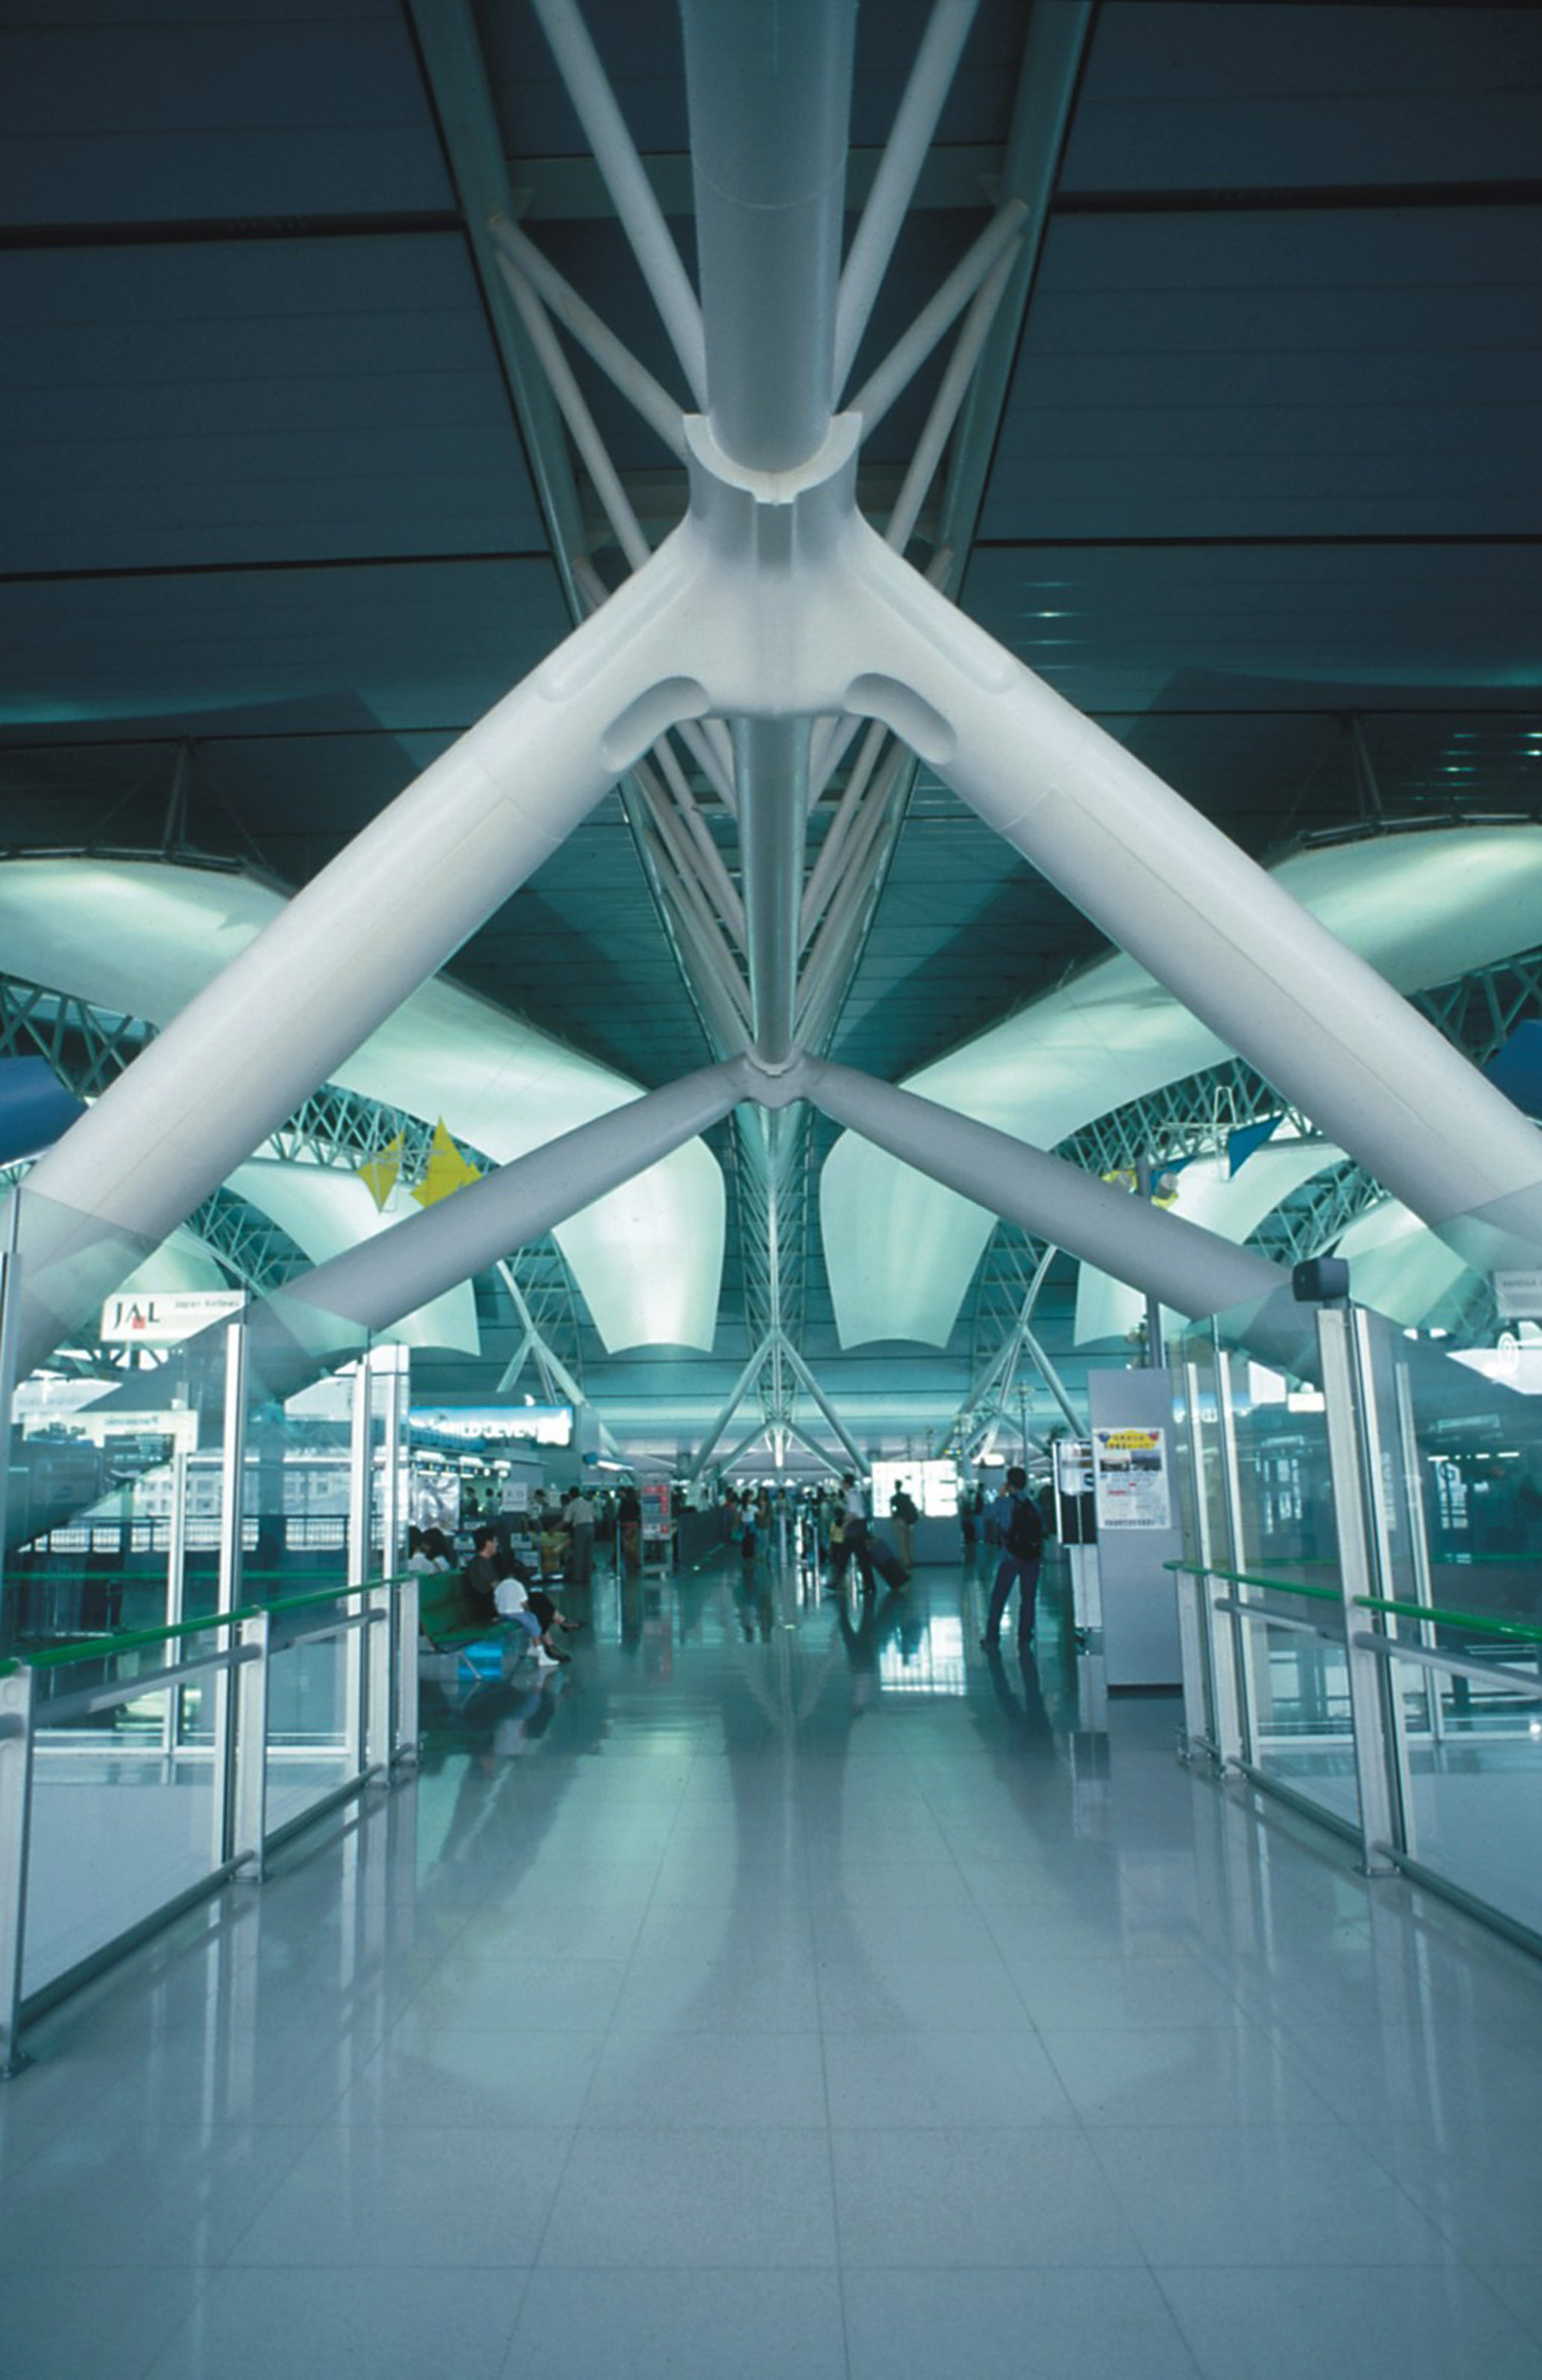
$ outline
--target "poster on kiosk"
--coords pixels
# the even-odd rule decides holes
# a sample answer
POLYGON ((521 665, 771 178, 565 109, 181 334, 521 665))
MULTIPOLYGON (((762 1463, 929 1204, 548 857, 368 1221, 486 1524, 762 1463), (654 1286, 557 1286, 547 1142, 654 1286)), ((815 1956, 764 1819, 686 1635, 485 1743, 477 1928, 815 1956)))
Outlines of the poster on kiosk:
POLYGON ((1090 1440, 1107 1684, 1111 1689, 1177 1685, 1182 1674, 1175 1581, 1164 1565, 1183 1553, 1172 1467, 1173 1450, 1171 1376, 1166 1369, 1089 1371, 1090 1440))

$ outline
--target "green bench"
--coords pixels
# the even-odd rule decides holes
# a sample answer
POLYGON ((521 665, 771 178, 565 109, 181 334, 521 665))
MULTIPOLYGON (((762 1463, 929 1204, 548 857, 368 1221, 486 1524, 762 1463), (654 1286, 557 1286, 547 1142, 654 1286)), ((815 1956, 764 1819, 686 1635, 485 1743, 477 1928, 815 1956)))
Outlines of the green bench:
POLYGON ((454 1657, 457 1666, 480 1682, 487 1674, 470 1656, 478 1646, 497 1648, 501 1675, 504 1668, 504 1657, 511 1648, 521 1654, 533 1640, 515 1619, 489 1618, 475 1608, 460 1572, 431 1572, 419 1576, 419 1628, 420 1636, 434 1652, 454 1657))

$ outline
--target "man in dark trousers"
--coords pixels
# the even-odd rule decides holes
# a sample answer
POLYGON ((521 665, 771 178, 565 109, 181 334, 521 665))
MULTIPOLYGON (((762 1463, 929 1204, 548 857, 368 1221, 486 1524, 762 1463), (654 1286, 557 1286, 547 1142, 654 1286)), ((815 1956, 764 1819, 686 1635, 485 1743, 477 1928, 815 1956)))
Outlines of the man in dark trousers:
POLYGON ((1005 1491, 990 1510, 1002 1554, 991 1594, 982 1648, 990 1652, 999 1646, 1002 1619, 1014 1583, 1020 1589, 1018 1639, 1023 1645, 1032 1642, 1037 1586, 1043 1549, 1043 1525, 1037 1505, 1028 1494, 1026 1470, 1016 1465, 1007 1472, 1005 1491))

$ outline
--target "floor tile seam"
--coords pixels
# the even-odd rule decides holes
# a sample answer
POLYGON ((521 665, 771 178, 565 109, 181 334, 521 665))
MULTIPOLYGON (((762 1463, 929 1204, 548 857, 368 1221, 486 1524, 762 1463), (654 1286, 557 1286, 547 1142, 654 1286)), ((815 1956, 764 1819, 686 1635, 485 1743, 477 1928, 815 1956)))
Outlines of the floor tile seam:
MULTIPOLYGON (((668 1849, 678 1830, 679 1808, 677 1804, 674 1823, 654 1870, 646 1899, 642 1904, 629 1950, 603 2025, 595 2029, 599 2034, 599 2045, 574 2128, 575 2140, 578 2128, 584 2124, 597 2084, 608 2045, 617 2036, 616 2018, 638 1958, 641 1939, 659 1902, 659 1883, 668 1849)), ((568 2158, 564 2162, 564 2179, 574 2150, 570 2142, 568 2158)), ((554 2209, 557 2196, 554 2192, 552 2205, 554 2209)))
POLYGON ((1175 2334, 1191 2362, 1197 2380, 1215 2380, 1214 2370, 1202 2362, 1199 2349, 1184 2322, 1171 2292, 1164 2281, 1164 2274, 1189 2270, 1214 2271, 1214 2267, 1191 2267, 1155 2265, 1147 2258, 1146 2269, 1165 2309, 1175 2334))
MULTIPOLYGON (((1085 2127, 1085 2131, 1098 2170, 1115 2201, 1124 2223, 1138 2241, 1135 2220, 1127 2202, 1124 2161, 1113 2151, 1112 2134, 1153 2133, 1192 2141, 1208 2132, 1243 2141, 1262 2130, 1273 2131, 1293 2141, 1310 2132, 1330 2133, 1353 2143, 1354 2136, 1348 2126, 1333 2121, 1321 2125, 1287 2124, 1248 2125, 1231 2122, 1166 2126, 1148 2123, 1085 2127)), ((1259 2268, 1302 2270, 1325 2263, 1319 2255, 1307 2258, 1257 2258, 1259 2268)), ((1213 2261, 1196 2269, 1235 2269, 1235 2258, 1213 2261)), ((1406 2259, 1394 2268, 1407 2270, 1406 2259)), ((1141 2248, 1147 2265, 1152 2261, 1141 2248)))
MULTIPOLYGON (((174 2350, 178 2340, 193 2323, 202 2303, 224 2267, 195 2267, 200 2277, 186 2309, 155 2345, 145 2361, 129 2371, 120 2369, 116 2380, 148 2380, 158 2363, 174 2350)), ((184 2271, 189 2268, 172 2268, 184 2271)))
MULTIPOLYGON (((1542 2313, 1535 2322, 1516 2312, 1497 2289, 1489 2277, 1491 2269, 1506 2269, 1496 2261, 1487 2265, 1477 2263, 1464 2255, 1460 2260, 1460 2269, 1480 2285, 1503 2315, 1507 2316, 1520 2333, 1542 2348, 1542 2313)), ((1529 2275, 1536 2271, 1535 2263, 1512 2267, 1529 2275)))
MULTIPOLYGON (((1456 2236, 1454 2216, 1448 2221, 1432 2206, 1423 2204, 1374 2144, 1377 2131, 1405 2129, 1395 2119, 1390 2122, 1372 2122, 1366 2129, 1366 2137, 1359 2138, 1357 2145, 1394 2187, 1417 2217, 1437 2232, 1445 2241, 1455 2262, 1475 2272, 1480 2268, 1474 2265, 1456 2236)), ((1433 2132, 1435 2127, 1415 2121, 1406 2129, 1433 2132)), ((1482 2130, 1500 2130, 1498 2125, 1485 2125, 1482 2130)))
MULTIPOLYGON (((337 2129, 322 2121, 312 2125, 290 2127, 295 2132, 304 2132, 304 2138, 297 2143, 293 2156, 285 2162, 251 2210, 248 2221, 227 2244, 224 2255, 212 2260, 200 2260, 201 2267, 212 2274, 222 2273, 234 2263, 240 2246, 277 2196, 292 2179, 302 2158, 327 2130, 337 2129)), ((254 2127, 244 2123, 230 2129, 249 2134, 254 2127)))
MULTIPOLYGON (((818 2033, 821 2084, 825 2111, 826 2163, 832 2218, 832 2229, 836 2252, 834 2267, 844 2371, 849 2378, 852 2369, 853 2347, 844 2277, 846 2268, 842 2230, 841 2201, 835 2167, 835 2133, 831 2097, 828 2044, 830 2037, 821 2021, 818 2033)), ((816 1981, 816 2001, 823 2013, 816 1981)))
MULTIPOLYGON (((523 2266, 527 2289, 531 2273, 540 2262, 545 2244, 577 2148, 580 2125, 576 2122, 566 2127, 506 2127, 505 2130, 548 2130, 567 2131, 566 2145, 551 2188, 550 2201, 528 2262, 523 2266)), ((505 2267, 495 2265, 470 2267, 449 2266, 441 2259, 431 2269, 442 2270, 481 2269, 493 2272, 522 2269, 518 2266, 505 2267)), ((519 2301, 523 2305, 524 2290, 519 2301)), ((512 2345, 513 2331, 511 2327, 510 2341, 512 2345)))
POLYGON ((1330 2094, 1330 2085, 1326 2077, 1319 2082, 1305 2042, 1296 2043, 1289 2028, 1277 2024, 1269 2028, 1269 2037, 1278 2054, 1331 2115, 1352 2131, 1356 2129, 1356 2123, 1342 2114, 1330 2094))
MULTIPOLYGON (((519 2325, 535 2277, 534 2263, 523 2267, 469 2265, 455 2267, 441 2266, 434 2269, 453 2273, 457 2281, 468 2275, 485 2275, 491 2278, 506 2279, 511 2273, 520 2272, 522 2276, 515 2301, 506 2317, 506 2328, 496 2367, 488 2366, 492 2380, 517 2380, 519 2366, 513 2362, 519 2325)), ((462 2380, 457 2374, 452 2380, 462 2380)))

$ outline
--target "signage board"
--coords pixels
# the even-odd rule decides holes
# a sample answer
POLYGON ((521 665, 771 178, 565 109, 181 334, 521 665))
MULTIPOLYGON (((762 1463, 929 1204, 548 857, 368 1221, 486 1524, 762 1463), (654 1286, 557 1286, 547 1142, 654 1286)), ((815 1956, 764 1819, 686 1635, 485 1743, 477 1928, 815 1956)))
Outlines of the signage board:
POLYGON ((1097 1518, 1099 1533, 1112 1529, 1170 1530, 1172 1524, 1165 1430, 1157 1427, 1139 1425, 1092 1430, 1097 1518))
POLYGON ((102 1344, 170 1345, 177 1343, 222 1318, 230 1318, 241 1312, 247 1301, 239 1291, 176 1292, 121 1293, 108 1299, 103 1306, 100 1332, 102 1344))
POLYGON ((523 1442, 563 1448, 572 1445, 575 1415, 572 1405, 513 1404, 504 1406, 412 1408, 408 1425, 414 1433, 425 1439, 480 1444, 523 1442))
POLYGON ((1497 1271, 1491 1276, 1498 1315, 1502 1319, 1542 1318, 1542 1268, 1497 1271))

